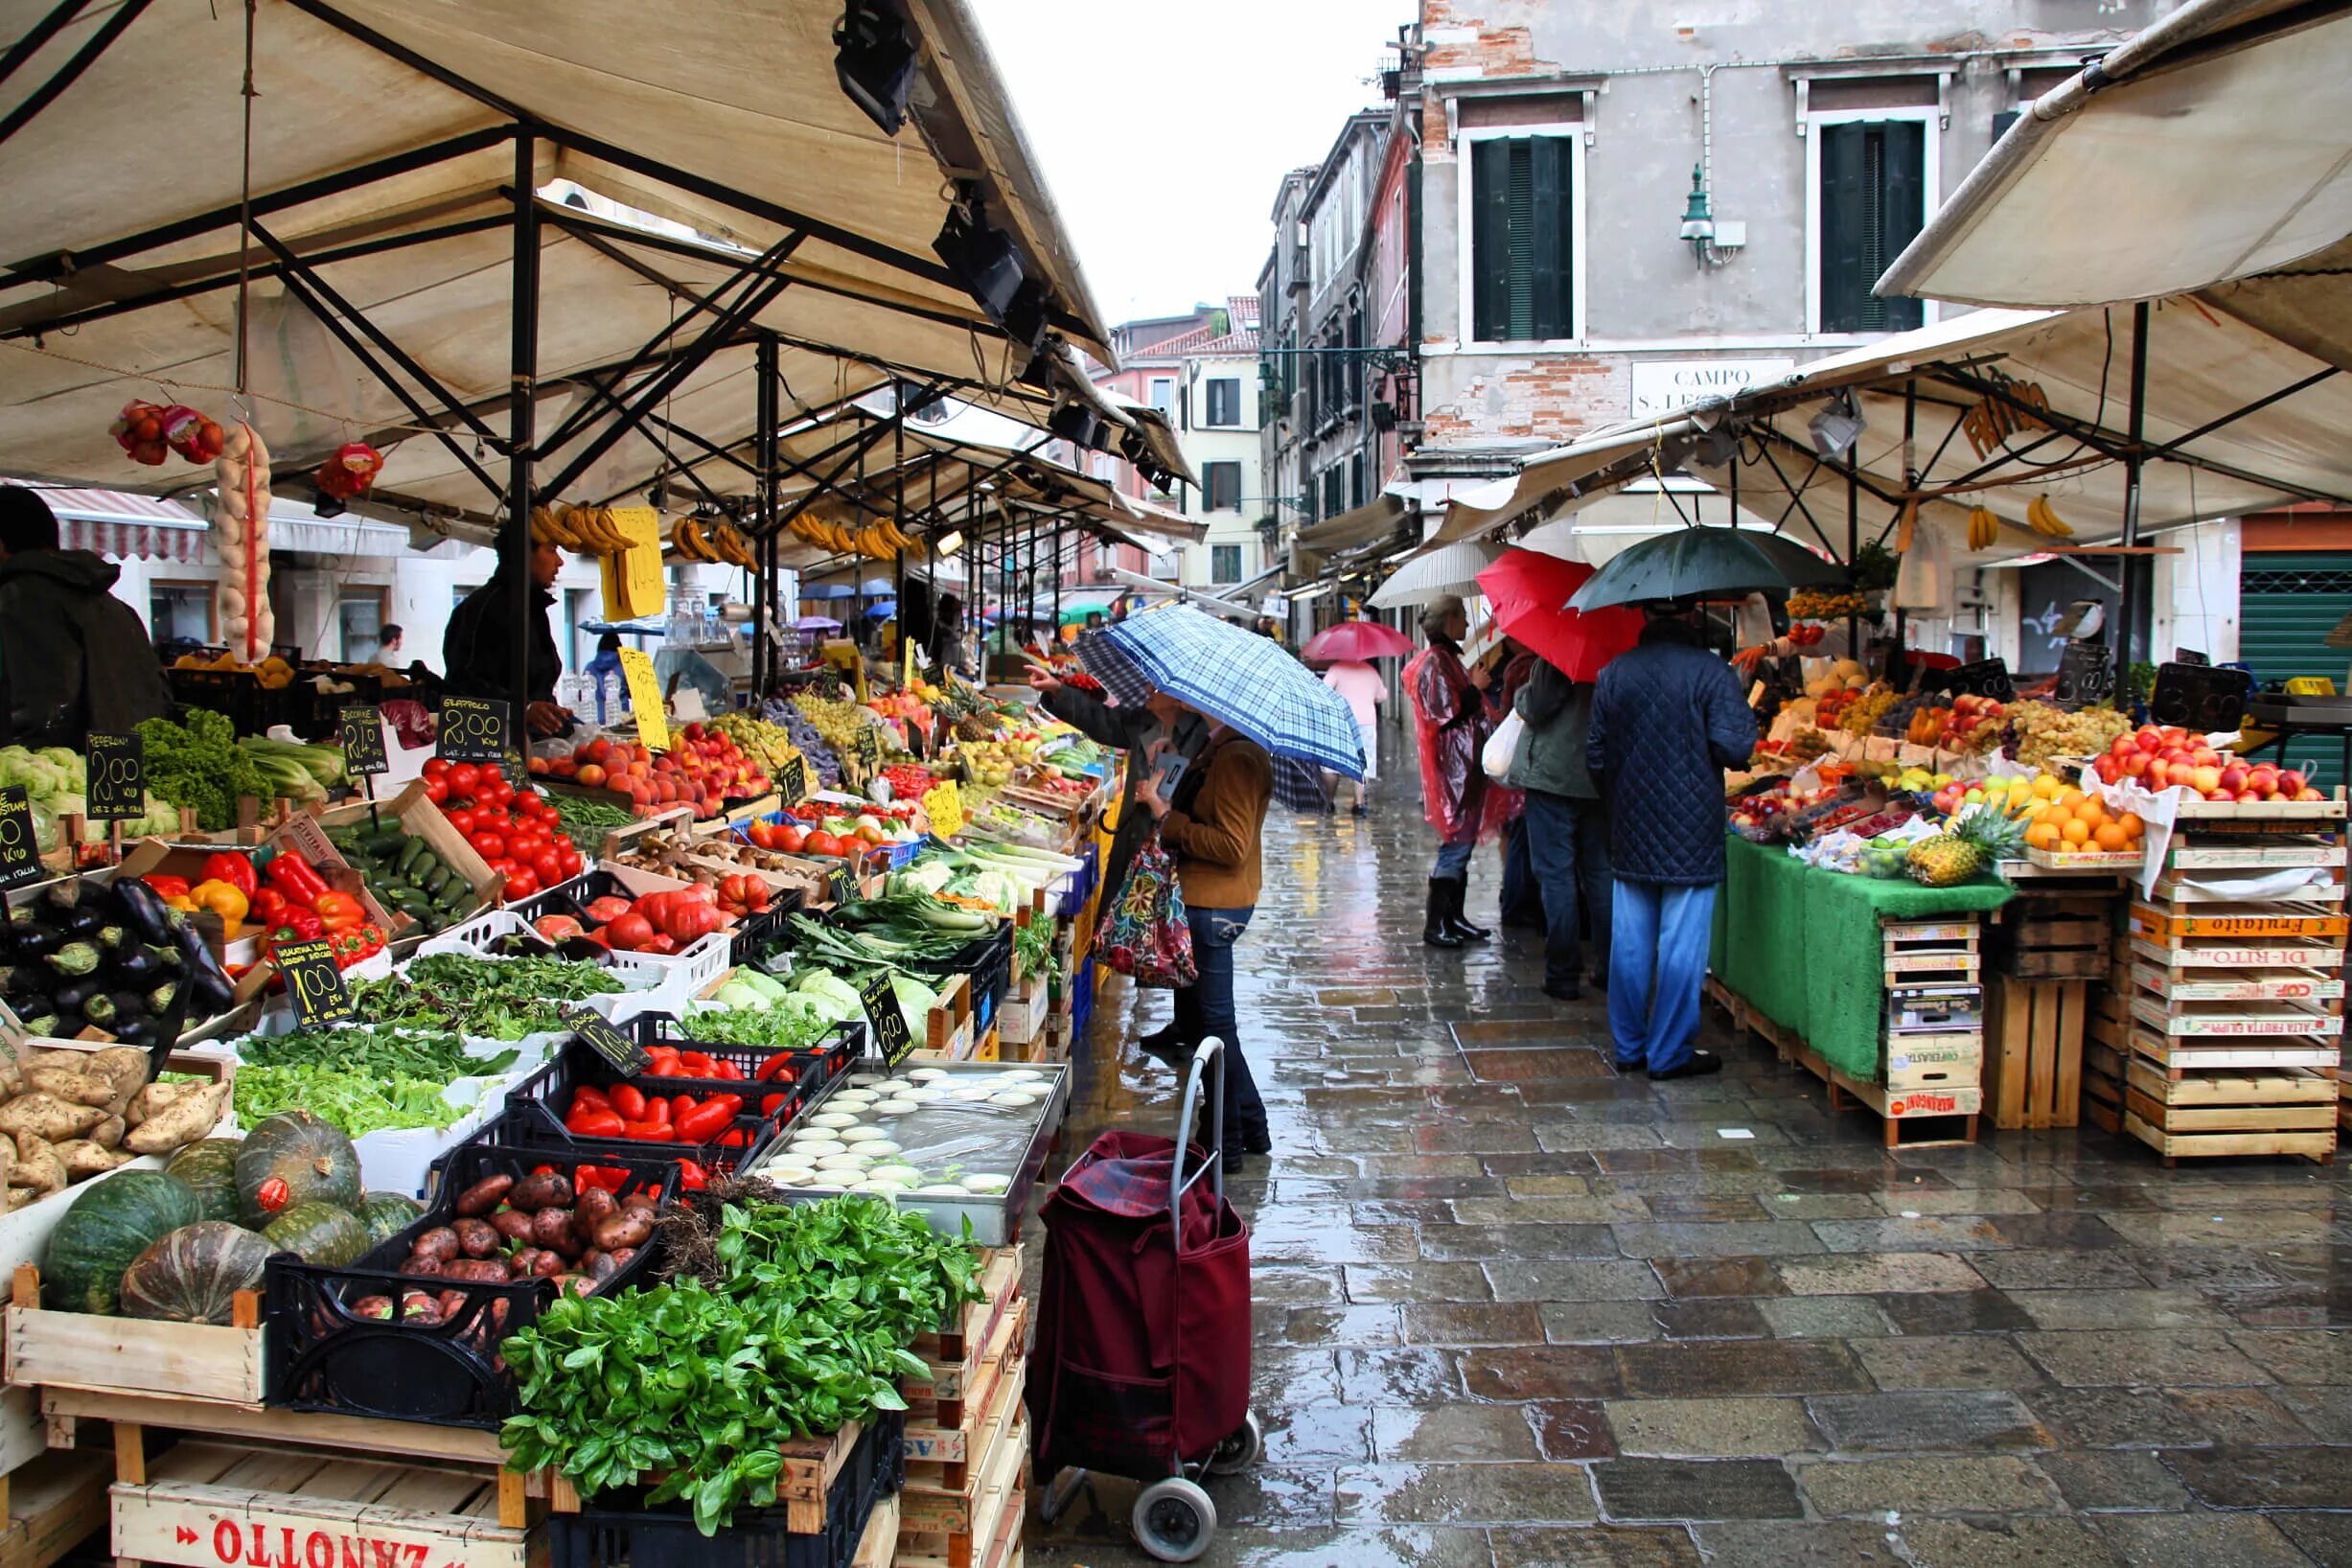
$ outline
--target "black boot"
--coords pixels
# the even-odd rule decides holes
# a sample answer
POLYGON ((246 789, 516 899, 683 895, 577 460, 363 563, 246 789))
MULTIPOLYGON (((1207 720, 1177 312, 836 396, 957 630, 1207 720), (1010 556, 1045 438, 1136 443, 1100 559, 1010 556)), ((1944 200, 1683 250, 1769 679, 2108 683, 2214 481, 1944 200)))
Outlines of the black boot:
POLYGON ((1423 937, 1425 945, 1445 949, 1459 949, 1463 944, 1463 938, 1454 932, 1450 923, 1453 891, 1464 885, 1445 879, 1431 878, 1428 883, 1427 903, 1423 937))
POLYGON ((1450 880, 1445 918, 1447 931, 1464 943, 1487 941, 1492 934, 1491 930, 1471 923, 1465 918, 1466 878, 1450 880))

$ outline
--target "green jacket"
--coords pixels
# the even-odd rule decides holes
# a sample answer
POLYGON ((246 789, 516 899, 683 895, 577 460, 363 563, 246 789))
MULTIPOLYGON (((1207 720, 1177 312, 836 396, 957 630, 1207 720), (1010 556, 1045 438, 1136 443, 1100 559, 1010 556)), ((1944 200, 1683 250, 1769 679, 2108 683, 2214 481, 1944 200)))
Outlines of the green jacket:
POLYGON ((1579 798, 1599 798, 1600 793, 1586 763, 1586 740, 1595 688, 1589 682, 1574 682, 1550 662, 1538 660, 1533 674, 1516 697, 1513 707, 1526 726, 1506 781, 1510 787, 1579 798))

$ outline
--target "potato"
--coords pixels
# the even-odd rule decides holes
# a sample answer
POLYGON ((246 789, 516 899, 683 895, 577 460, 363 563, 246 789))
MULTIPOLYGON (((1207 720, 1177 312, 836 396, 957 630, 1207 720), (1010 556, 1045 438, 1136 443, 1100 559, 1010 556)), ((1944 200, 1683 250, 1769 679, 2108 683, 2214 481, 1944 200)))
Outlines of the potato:
POLYGON ((46 1141, 62 1141, 84 1136, 105 1118, 105 1112, 99 1106, 72 1103, 49 1094, 34 1090, 0 1106, 0 1131, 12 1137, 28 1133, 46 1141))
POLYGON ((398 1266, 396 1272, 404 1276, 427 1278, 440 1278, 450 1266, 436 1256, 412 1255, 398 1266))
POLYGON ((495 1226, 479 1218, 460 1218, 453 1221, 451 1227, 466 1257, 476 1259, 491 1257, 503 1250, 505 1239, 495 1226))
POLYGON ((607 1219, 596 1227, 593 1237, 596 1248, 608 1253, 642 1247, 651 1239, 653 1229, 652 1219, 642 1211, 624 1211, 607 1219))
POLYGON ((590 1188, 580 1193, 573 1211, 574 1223, 583 1235, 592 1234, 595 1226, 611 1216, 618 1208, 617 1202, 610 1192, 600 1188, 590 1188))
MULTIPOLYGON (((195 1092, 172 1097, 169 1103, 142 1119, 133 1115, 131 1128, 123 1141, 135 1154, 167 1154, 208 1137, 219 1121, 229 1092, 227 1082, 180 1086, 195 1092)), ((158 1088, 172 1086, 150 1084, 141 1092, 141 1098, 158 1088)))
POLYGON ((85 1139, 69 1141, 52 1146, 56 1157, 63 1163, 69 1180, 79 1180, 103 1173, 127 1162, 134 1157, 104 1146, 94 1141, 85 1139))
POLYGON ((32 1069, 26 1075, 32 1090, 52 1095, 70 1103, 105 1107, 111 1106, 117 1098, 118 1090, 114 1080, 99 1074, 68 1071, 57 1068, 44 1067, 32 1069))
POLYGON ((6 1211, 12 1212, 23 1208, 37 1200, 45 1194, 27 1188, 10 1187, 6 1193, 6 1211))
POLYGON ((570 1214, 562 1209, 547 1209, 535 1215, 531 1240, 540 1247, 553 1250, 568 1257, 576 1257, 586 1249, 586 1242, 574 1231, 570 1214))
POLYGON ((509 1175, 500 1174, 488 1177, 468 1188, 458 1198, 454 1207, 457 1215, 476 1218, 489 1215, 515 1187, 515 1179, 509 1175))
POLYGON ((70 1181, 67 1169, 53 1147, 35 1135, 20 1133, 14 1136, 15 1157, 8 1175, 9 1185, 46 1193, 62 1189, 70 1181))
POLYGON ((553 1172, 544 1172, 527 1178, 515 1186, 508 1195, 508 1200, 513 1208, 534 1211, 548 1209, 568 1209, 573 1201, 572 1185, 565 1177, 553 1172))
POLYGON ((512 1241, 528 1241, 534 1227, 534 1215, 518 1210, 505 1210, 492 1215, 488 1221, 505 1239, 512 1241))
POLYGON ((411 1257, 432 1259, 446 1264, 459 1257, 463 1249, 460 1234, 451 1227, 435 1227, 423 1232, 412 1240, 411 1257))
POLYGON ((111 1150, 119 1147, 127 1133, 127 1122, 120 1114, 109 1116, 87 1134, 90 1141, 104 1148, 111 1150))

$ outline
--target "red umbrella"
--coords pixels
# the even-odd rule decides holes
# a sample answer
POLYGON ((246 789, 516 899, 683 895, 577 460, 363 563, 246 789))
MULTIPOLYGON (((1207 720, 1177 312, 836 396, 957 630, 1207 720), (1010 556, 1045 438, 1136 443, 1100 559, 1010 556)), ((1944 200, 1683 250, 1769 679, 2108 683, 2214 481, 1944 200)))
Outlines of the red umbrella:
POLYGON ((1569 595, 1595 574, 1593 566, 1514 547, 1479 574, 1477 581, 1506 634, 1578 681, 1592 681, 1610 659, 1635 646, 1643 628, 1644 616, 1629 608, 1613 607, 1585 613, 1562 609, 1569 595))
POLYGON ((1307 662, 1369 661, 1377 658, 1407 656, 1415 652, 1411 639, 1384 624, 1351 619, 1333 626, 1314 635, 1304 645, 1300 656, 1307 662))

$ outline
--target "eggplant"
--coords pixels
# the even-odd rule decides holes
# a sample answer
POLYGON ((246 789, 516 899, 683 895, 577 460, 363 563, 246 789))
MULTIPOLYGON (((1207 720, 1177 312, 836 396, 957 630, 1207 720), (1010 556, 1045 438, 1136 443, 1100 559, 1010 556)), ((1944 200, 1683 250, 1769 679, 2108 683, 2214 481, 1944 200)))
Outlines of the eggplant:
POLYGON ((114 1033, 119 1043, 129 1046, 148 1048, 159 1043, 160 1027, 157 1018, 145 1016, 124 1019, 117 1027, 109 1031, 114 1033))
POLYGON ((50 885, 43 893, 42 899, 53 911, 63 912, 77 910, 81 905, 81 885, 79 878, 60 880, 50 885))
POLYGON ((169 1011, 172 1003, 180 992, 180 982, 171 980, 145 993, 143 1000, 147 1010, 160 1017, 169 1011))
POLYGON ((116 914, 130 926, 143 943, 160 945, 169 941, 172 929, 171 916, 173 912, 152 888, 140 878, 118 876, 111 888, 116 914))
POLYGON ((111 972, 122 980, 134 985, 149 983, 164 978, 171 966, 166 963, 160 950, 140 944, 130 944, 115 954, 111 972))
POLYGON ((104 925, 104 914, 95 907, 77 906, 71 909, 58 911, 53 918, 54 927, 69 941, 95 936, 104 925))
POLYGON ((62 983, 50 997, 51 1006, 58 1012, 70 1014, 80 1011, 90 998, 103 994, 104 987, 102 981, 94 976, 62 983))
POLYGON ((120 1016, 114 996, 100 990, 86 999, 82 1003, 81 1014, 86 1023, 111 1032, 120 1016))
POLYGON ((65 939, 56 929, 44 923, 33 924, 13 924, 14 938, 13 951, 19 961, 38 961, 56 952, 65 939))
POLYGON ((27 1034, 37 1037, 57 1038, 64 1023, 58 1013, 45 1007, 37 1016, 19 1014, 27 1034))
POLYGON ((96 934, 96 940, 101 949, 110 955, 118 955, 124 951, 136 948, 137 944, 130 930, 122 924, 108 924, 101 927, 96 934))
POLYGON ((45 996, 55 977, 45 965, 33 963, 15 965, 0 973, 0 994, 11 998, 24 994, 45 996))
POLYGON ((234 1000, 234 986, 194 925, 185 923, 173 933, 173 945, 183 959, 189 990, 189 1014, 192 1019, 211 1018, 228 1010, 234 1000))
POLYGON ((56 951, 46 956, 45 962, 59 975, 71 978, 86 977, 94 973, 101 961, 102 956, 99 948, 91 942, 77 940, 67 942, 56 951))

